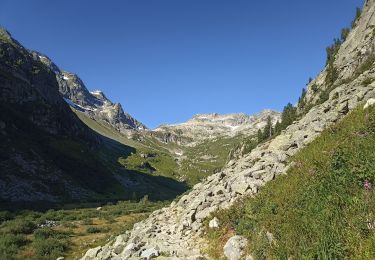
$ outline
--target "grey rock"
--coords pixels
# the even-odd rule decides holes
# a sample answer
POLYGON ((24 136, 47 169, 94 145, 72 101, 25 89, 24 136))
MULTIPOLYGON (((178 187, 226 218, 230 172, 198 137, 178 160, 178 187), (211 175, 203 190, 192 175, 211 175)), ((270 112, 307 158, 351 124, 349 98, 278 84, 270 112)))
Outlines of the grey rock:
POLYGON ((158 248, 154 247, 147 249, 142 252, 140 256, 141 256, 142 259, 149 260, 155 257, 159 256, 159 252, 158 248))
POLYGON ((118 236, 117 236, 113 245, 112 244, 113 250, 113 251, 115 254, 119 254, 124 250, 128 237, 128 235, 120 235, 118 236))
POLYGON ((243 255, 243 251, 247 245, 247 239, 241 236, 239 236, 237 235, 230 238, 225 245, 223 249, 224 251, 224 255, 230 260, 240 260, 243 255))
POLYGON ((370 98, 370 100, 369 98, 363 108, 363 109, 367 109, 369 107, 374 105, 375 103, 375 99, 374 98, 370 98))
POLYGON ((93 248, 88 250, 82 259, 85 260, 90 260, 95 259, 98 254, 102 249, 102 247, 101 246, 97 246, 99 247, 93 248))
POLYGON ((267 239, 269 242, 271 245, 274 241, 274 237, 273 234, 268 231, 267 230, 266 234, 267 239))
POLYGON ((214 217, 209 223, 209 228, 219 228, 220 223, 217 217, 214 217))

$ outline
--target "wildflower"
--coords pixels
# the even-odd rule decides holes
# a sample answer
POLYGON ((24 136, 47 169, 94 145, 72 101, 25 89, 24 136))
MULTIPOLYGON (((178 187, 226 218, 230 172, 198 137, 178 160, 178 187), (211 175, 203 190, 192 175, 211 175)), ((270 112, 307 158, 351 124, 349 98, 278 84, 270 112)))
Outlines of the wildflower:
POLYGON ((366 191, 370 191, 372 187, 371 183, 367 180, 365 180, 363 186, 366 191))

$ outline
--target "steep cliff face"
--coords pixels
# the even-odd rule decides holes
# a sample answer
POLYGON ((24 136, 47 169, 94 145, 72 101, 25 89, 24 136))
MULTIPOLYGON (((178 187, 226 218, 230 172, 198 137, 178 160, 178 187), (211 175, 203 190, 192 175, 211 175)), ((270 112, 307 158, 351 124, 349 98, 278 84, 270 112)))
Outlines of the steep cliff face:
POLYGON ((60 97, 57 86, 57 82, 50 70, 34 59, 32 55, 16 41, 12 39, 9 33, 5 29, 0 30, 1 80, 1 105, 6 106, 14 107, 26 118, 41 129, 52 134, 59 134, 80 137, 84 136, 86 140, 91 141, 95 138, 85 126, 72 114, 67 105, 60 97))
POLYGON ((71 107, 85 113, 88 116, 112 127, 118 131, 126 135, 130 135, 134 131, 144 130, 148 128, 123 110, 121 104, 112 102, 106 97, 102 91, 96 90, 98 91, 89 92, 89 91, 81 79, 76 74, 62 70, 46 56, 34 51, 34 56, 50 68, 56 75, 56 79, 58 83, 60 93, 71 107))
MULTIPOLYGON (((31 201, 36 200, 55 201, 59 200, 63 189, 67 190, 65 197, 75 198, 93 195, 94 191, 90 191, 90 185, 85 187, 74 184, 74 171, 68 173, 68 163, 65 169, 55 161, 56 157, 63 156, 54 146, 67 139, 78 142, 82 149, 88 149, 98 146, 102 140, 96 135, 79 120, 60 96, 56 79, 54 73, 40 62, 16 41, 11 36, 6 30, 0 29, 0 123, 1 127, 0 158, 1 171, 0 180, 0 200, 9 201, 31 201)), ((100 170, 94 170, 90 167, 85 168, 93 170, 93 174, 98 173, 98 178, 103 177, 100 170)), ((65 161, 60 157, 59 162, 65 161)), ((86 175, 84 170, 82 177, 86 175)))
POLYGON ((336 95, 333 89, 338 86, 353 80, 370 68, 375 59, 375 22, 374 15, 375 7, 372 0, 365 1, 365 2, 360 19, 353 21, 353 27, 350 33, 343 42, 339 44, 339 48, 333 54, 331 59, 327 59, 327 65, 319 75, 312 81, 308 85, 305 99, 306 105, 311 107, 328 98, 328 94, 336 95))
POLYGON ((371 58, 375 41, 373 33, 375 18, 375 0, 366 0, 361 17, 355 22, 356 26, 348 36, 346 41, 340 47, 333 62, 327 66, 321 74, 310 83, 306 98, 307 103, 311 105, 310 109, 301 115, 300 119, 292 124, 277 137, 260 145, 249 153, 229 162, 224 170, 209 177, 204 181, 194 186, 191 192, 169 206, 155 212, 147 219, 135 225, 133 230, 117 237, 115 241, 103 246, 89 250, 83 259, 105 259, 118 257, 125 259, 136 258, 152 252, 156 255, 160 253, 181 259, 199 259, 203 256, 202 247, 205 243, 200 240, 203 222, 210 214, 218 209, 226 209, 239 199, 249 195, 255 195, 261 187, 278 176, 286 173, 290 165, 288 159, 314 140, 325 129, 336 123, 352 110, 369 99, 375 97, 375 73, 374 62, 371 58), (332 67, 337 72, 333 80, 327 81, 327 74, 332 73, 332 67), (327 97, 322 100, 320 94, 328 89, 327 97))
POLYGON ((166 143, 170 142, 185 145, 193 145, 200 142, 222 137, 232 137, 240 134, 247 137, 255 135, 259 129, 263 129, 267 123, 268 116, 270 117, 273 124, 280 120, 281 116, 278 112, 270 110, 266 110, 254 115, 247 115, 242 113, 238 114, 234 114, 220 115, 216 113, 208 114, 200 114, 195 116, 191 119, 184 123, 172 125, 163 125, 152 131, 152 135, 161 141, 166 143))

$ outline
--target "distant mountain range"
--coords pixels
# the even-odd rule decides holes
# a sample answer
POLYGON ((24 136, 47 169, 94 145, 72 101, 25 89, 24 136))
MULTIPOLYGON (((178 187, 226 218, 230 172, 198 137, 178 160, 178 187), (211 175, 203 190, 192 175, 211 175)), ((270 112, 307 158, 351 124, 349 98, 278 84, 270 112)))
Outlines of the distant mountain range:
POLYGON ((243 113, 220 115, 216 113, 206 114, 200 114, 196 115, 191 119, 184 123, 169 125, 162 125, 153 131, 153 135, 161 141, 166 143, 171 142, 176 142, 180 144, 186 144, 193 145, 194 143, 221 137, 232 137, 240 134, 246 136, 251 136, 256 134, 259 129, 263 129, 265 127, 268 117, 270 117, 273 124, 274 124, 281 119, 281 113, 270 110, 266 110, 254 115, 247 115, 243 113))

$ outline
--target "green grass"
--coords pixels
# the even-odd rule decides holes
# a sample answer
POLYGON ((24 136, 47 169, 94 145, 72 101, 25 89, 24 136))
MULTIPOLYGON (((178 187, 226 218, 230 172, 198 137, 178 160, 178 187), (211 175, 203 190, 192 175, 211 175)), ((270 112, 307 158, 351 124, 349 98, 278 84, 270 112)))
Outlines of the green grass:
POLYGON ((80 258, 85 251, 92 247, 105 244, 108 240, 116 235, 121 234, 132 227, 134 223, 138 222, 147 217, 149 213, 164 206, 170 202, 150 202, 145 198, 139 201, 121 201, 114 204, 109 203, 98 210, 94 207, 90 208, 82 208, 83 205, 66 205, 65 207, 70 209, 52 210, 41 212, 24 210, 12 212, 6 211, 0 211, 0 216, 7 216, 1 219, 0 228, 0 259, 29 259, 33 260, 46 259, 55 259, 60 256, 64 256, 67 259, 75 259, 80 258), (41 224, 46 223, 46 220, 53 221, 58 225, 52 227, 37 227, 41 224))
POLYGON ((335 126, 324 131, 321 136, 293 157, 294 166, 289 170, 287 175, 278 177, 275 181, 269 182, 254 198, 247 198, 238 203, 228 210, 214 213, 223 223, 219 230, 214 231, 207 229, 207 238, 210 242, 207 251, 212 256, 220 255, 225 236, 231 232, 246 236, 250 241, 247 251, 257 259, 375 259, 375 203, 373 190, 365 190, 363 185, 366 180, 373 184, 375 183, 375 108, 364 110, 358 108, 335 126), (272 233, 275 240, 271 243, 267 240, 266 232, 272 233))

